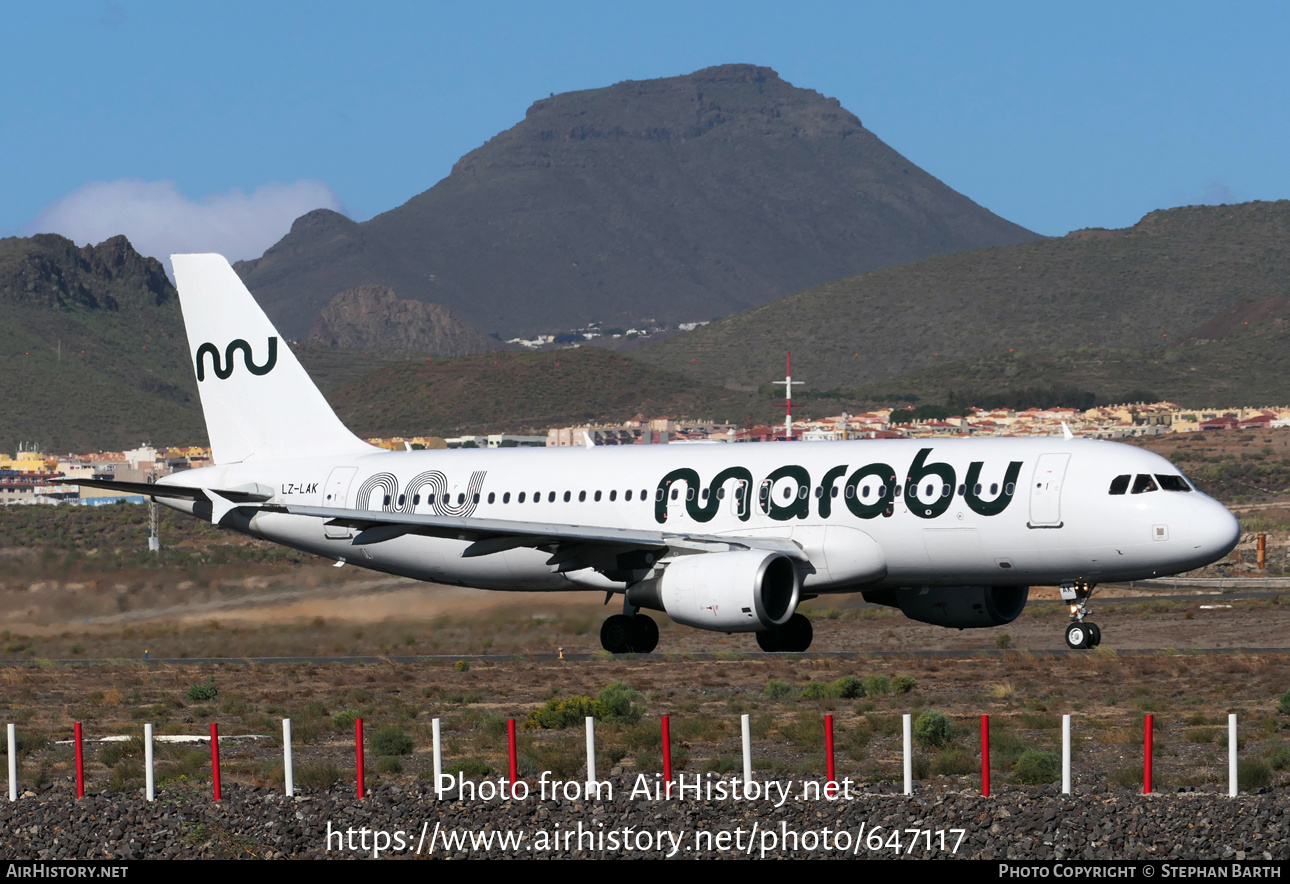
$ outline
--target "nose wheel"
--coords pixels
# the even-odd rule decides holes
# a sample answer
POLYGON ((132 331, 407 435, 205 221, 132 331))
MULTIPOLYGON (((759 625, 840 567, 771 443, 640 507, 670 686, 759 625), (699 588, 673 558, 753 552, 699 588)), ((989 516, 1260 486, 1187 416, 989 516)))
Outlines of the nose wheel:
POLYGON ((1066 629, 1065 640, 1070 649, 1089 649, 1097 647, 1101 641, 1101 630, 1096 624, 1086 619, 1089 612, 1088 603, 1094 588, 1094 584, 1080 583, 1063 583, 1060 587, 1062 599, 1070 605, 1071 622, 1066 629))
POLYGON ((1101 639, 1100 628, 1094 623, 1090 621, 1078 621, 1070 623, 1066 630, 1065 639, 1069 649, 1089 649, 1099 646, 1101 639))

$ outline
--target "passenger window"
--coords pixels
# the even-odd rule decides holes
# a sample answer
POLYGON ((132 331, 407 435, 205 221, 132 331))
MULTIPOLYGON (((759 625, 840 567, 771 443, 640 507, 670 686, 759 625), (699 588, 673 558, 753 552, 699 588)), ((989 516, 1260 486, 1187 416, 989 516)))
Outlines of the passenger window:
POLYGON ((992 483, 990 487, 990 495, 997 495, 998 491, 998 483, 992 483))
POLYGON ((473 503, 478 504, 480 501, 480 497, 479 493, 474 493, 472 497, 473 503))
POLYGON ((625 501, 631 501, 632 497, 632 490, 628 489, 625 493, 625 501))
POLYGON ((571 491, 565 491, 563 497, 563 502, 569 502, 571 498, 571 491))
POLYGON ((693 501, 695 497, 695 489, 691 488, 687 488, 686 501, 693 501))
POLYGON ((389 506, 391 502, 391 498, 388 494, 383 497, 383 506, 389 506))
POLYGON ((488 498, 488 503, 492 505, 495 501, 495 493, 490 492, 488 498))
POLYGON ((1156 478, 1159 482, 1159 486, 1162 490, 1169 491, 1190 492, 1191 488, 1183 477, 1179 475, 1156 474, 1156 478))
POLYGON ((836 485, 831 488, 830 493, 830 497, 836 499, 838 495, 838 489, 836 485))
POLYGON ((464 493, 458 493, 458 505, 462 505, 465 501, 465 497, 464 493))
POLYGON ((951 497, 953 489, 951 485, 945 484, 942 488, 942 497, 951 497))
POLYGON ((963 483, 958 486, 957 494, 961 497, 964 496, 966 491, 966 487, 963 483))
POLYGON ((556 498, 556 492, 552 491, 548 493, 548 503, 554 503, 556 498))
POLYGON ((1132 494, 1137 494, 1151 492, 1158 490, 1156 483, 1150 474, 1138 474, 1135 478, 1132 489, 1132 494))
POLYGON ((594 494, 594 499, 596 502, 600 502, 602 494, 600 490, 596 490, 594 494))
POLYGON ((1115 477, 1110 484, 1109 495, 1123 495, 1127 492, 1129 483, 1132 475, 1125 474, 1115 477))
POLYGON ((981 495, 983 486, 978 483, 974 485, 974 495, 978 497, 981 495))
MULTIPOLYGON (((503 503, 507 505, 510 501, 511 496, 510 492, 506 492, 503 496, 503 503)), ((521 493, 521 503, 523 497, 521 493)))
POLYGON ((580 490, 578 498, 579 502, 585 502, 586 498, 586 494, 585 490, 580 490))
POLYGON ((414 507, 420 504, 420 495, 418 494, 413 496, 413 503, 414 507))
POLYGON ((724 486, 717 490, 717 500, 724 500, 725 495, 725 491, 724 486))
POLYGON ((518 495, 517 502, 520 503, 524 503, 526 499, 526 493, 521 491, 518 495))
POLYGON ((612 502, 616 501, 617 494, 616 490, 611 490, 609 494, 609 500, 612 502))

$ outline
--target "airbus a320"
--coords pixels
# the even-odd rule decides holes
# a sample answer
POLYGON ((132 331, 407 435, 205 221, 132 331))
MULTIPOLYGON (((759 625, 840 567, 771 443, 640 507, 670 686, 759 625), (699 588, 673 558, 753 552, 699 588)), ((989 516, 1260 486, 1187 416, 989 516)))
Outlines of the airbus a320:
POLYGON ((1102 631, 1087 616, 1095 585, 1174 574, 1206 565, 1231 552, 1239 538, 1238 522, 1224 507, 1201 492, 1167 460, 1133 446, 1068 437, 540 449, 388 451, 366 444, 345 428, 226 260, 209 254, 172 257, 215 465, 165 477, 155 484, 96 483, 139 493, 225 528, 357 566, 433 582, 499 590, 537 591, 583 589, 622 599, 623 613, 607 617, 600 632, 603 648, 614 653, 654 651, 658 626, 642 609, 659 612, 686 626, 725 633, 752 632, 765 651, 804 651, 812 644, 812 624, 797 608, 805 598, 859 591, 868 602, 896 607, 912 619, 952 628, 994 627, 1020 616, 1032 585, 1058 585, 1071 607, 1065 642, 1075 650, 1099 645, 1102 631))

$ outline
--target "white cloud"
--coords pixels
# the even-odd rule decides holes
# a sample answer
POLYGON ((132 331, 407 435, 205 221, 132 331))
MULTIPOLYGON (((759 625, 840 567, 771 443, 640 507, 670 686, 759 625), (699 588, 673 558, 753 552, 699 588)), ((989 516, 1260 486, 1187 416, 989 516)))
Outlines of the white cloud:
POLYGON ((256 258, 285 235, 296 218, 319 207, 341 211, 339 200, 329 186, 319 181, 301 181, 288 184, 266 184, 247 194, 239 189, 190 200, 178 191, 174 182, 122 179, 108 182, 91 182, 45 207, 28 227, 27 233, 51 232, 61 234, 78 243, 98 243, 117 234, 125 234, 139 253, 158 258, 169 268, 169 254, 191 252, 218 252, 232 261, 256 258))

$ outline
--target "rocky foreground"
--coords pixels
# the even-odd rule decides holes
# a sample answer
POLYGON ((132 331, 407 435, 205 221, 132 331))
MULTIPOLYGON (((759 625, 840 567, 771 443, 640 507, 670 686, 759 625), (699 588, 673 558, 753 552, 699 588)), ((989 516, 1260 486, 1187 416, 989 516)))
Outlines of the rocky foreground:
POLYGON ((1067 860, 1088 859, 1185 859, 1279 861, 1290 859, 1290 792, 1279 790, 1232 799, 1212 793, 1137 795, 1121 790, 1062 797, 1055 789, 1002 788, 990 799, 969 791, 906 796, 855 791, 851 801, 748 800, 629 800, 632 783, 616 784, 612 801, 540 800, 535 790, 526 801, 440 801, 424 786, 377 788, 363 802, 341 788, 287 798, 280 791, 232 786, 218 804, 192 790, 166 790, 151 805, 140 796, 102 792, 77 801, 56 788, 0 804, 0 854, 9 859, 283 858, 403 857, 660 858, 882 857, 1067 860))

